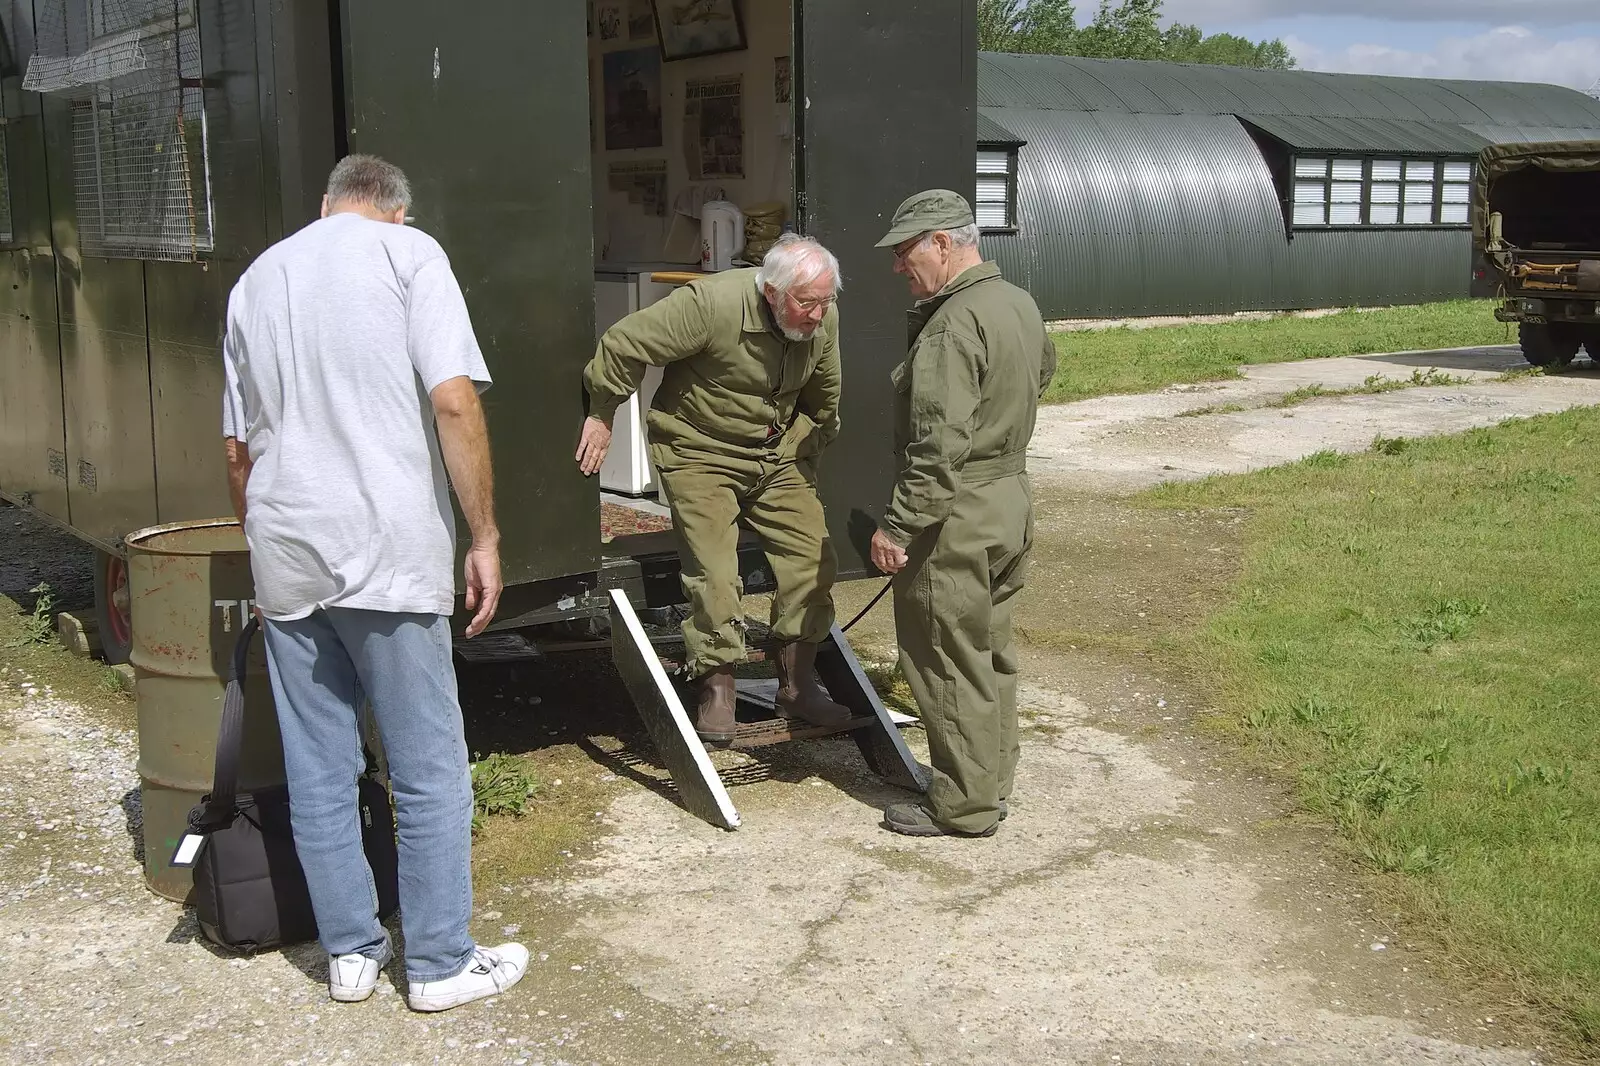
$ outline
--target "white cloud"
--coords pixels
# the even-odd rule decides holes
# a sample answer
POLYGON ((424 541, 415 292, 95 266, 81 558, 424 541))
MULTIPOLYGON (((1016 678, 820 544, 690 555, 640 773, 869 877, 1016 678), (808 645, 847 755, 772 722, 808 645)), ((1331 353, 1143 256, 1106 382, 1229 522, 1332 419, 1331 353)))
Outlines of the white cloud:
MULTIPOLYGON (((1167 19, 1206 26, 1219 23, 1232 23, 1309 16, 1352 16, 1408 21, 1486 22, 1492 24, 1557 25, 1595 19, 1597 14, 1594 0, 1343 0, 1334 8, 1325 0, 1166 0, 1163 11, 1167 19)), ((1092 9, 1093 2, 1079 6, 1092 9)))
POLYGON ((1471 37, 1445 37, 1427 51, 1408 50, 1377 43, 1359 43, 1337 50, 1326 50, 1292 36, 1284 41, 1304 69, 1339 72, 1482 80, 1527 81, 1565 85, 1584 91, 1600 79, 1600 37, 1552 39, 1524 26, 1502 26, 1471 37))

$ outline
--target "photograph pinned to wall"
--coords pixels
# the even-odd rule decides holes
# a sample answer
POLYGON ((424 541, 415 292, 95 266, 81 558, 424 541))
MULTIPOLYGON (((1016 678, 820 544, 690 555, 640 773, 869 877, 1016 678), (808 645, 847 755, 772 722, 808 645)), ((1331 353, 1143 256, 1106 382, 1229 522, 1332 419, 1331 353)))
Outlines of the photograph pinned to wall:
POLYGON ((651 47, 606 53, 603 57, 604 119, 605 147, 607 151, 662 147, 662 106, 661 61, 658 52, 651 47))
POLYGON ((670 61, 699 56, 742 50, 746 47, 745 33, 737 0, 652 0, 663 59, 670 61))
POLYGON ((654 15, 651 0, 628 0, 628 34, 630 41, 653 41, 655 37, 654 15))
POLYGON ((742 75, 736 74, 704 79, 688 79, 684 91, 684 148, 690 178, 697 181, 712 178, 743 178, 744 174, 742 75))
POLYGON ((622 36, 624 21, 623 9, 620 0, 603 0, 598 6, 597 22, 600 39, 604 41, 617 40, 622 36))
POLYGON ((790 57, 786 56, 775 57, 774 97, 775 103, 789 103, 791 99, 791 68, 790 57))
POLYGON ((642 207, 644 215, 665 219, 667 212, 667 160, 642 160, 610 163, 608 170, 608 185, 611 191, 627 194, 628 203, 642 207))

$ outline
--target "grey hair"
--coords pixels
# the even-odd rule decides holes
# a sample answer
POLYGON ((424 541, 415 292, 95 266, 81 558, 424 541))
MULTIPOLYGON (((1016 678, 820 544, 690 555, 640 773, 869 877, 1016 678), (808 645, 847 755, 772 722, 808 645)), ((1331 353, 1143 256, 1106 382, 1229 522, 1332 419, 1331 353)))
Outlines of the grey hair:
POLYGON ((937 230, 924 233, 918 242, 918 246, 925 244, 930 240, 936 232, 946 232, 950 238, 952 247, 959 248, 974 247, 979 244, 980 230, 975 223, 967 226, 946 230, 937 230))
POLYGON ((376 156, 363 154, 352 154, 342 159, 331 172, 326 191, 328 202, 368 205, 383 213, 393 212, 411 204, 411 189, 405 174, 396 166, 376 156))
POLYGON ((842 276, 837 258, 813 238, 791 233, 783 235, 766 254, 756 277, 757 286, 771 285, 777 291, 787 293, 799 286, 807 284, 826 274, 831 274, 835 293, 842 289, 842 276))

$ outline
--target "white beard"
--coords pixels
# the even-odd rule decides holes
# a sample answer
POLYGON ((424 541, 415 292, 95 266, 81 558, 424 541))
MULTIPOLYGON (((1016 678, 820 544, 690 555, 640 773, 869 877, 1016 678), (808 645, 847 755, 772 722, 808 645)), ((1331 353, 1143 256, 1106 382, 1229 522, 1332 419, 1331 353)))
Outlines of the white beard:
POLYGON ((805 342, 811 339, 814 335, 814 331, 811 333, 806 333, 798 330, 794 330, 780 326, 780 330, 786 339, 792 342, 805 342))

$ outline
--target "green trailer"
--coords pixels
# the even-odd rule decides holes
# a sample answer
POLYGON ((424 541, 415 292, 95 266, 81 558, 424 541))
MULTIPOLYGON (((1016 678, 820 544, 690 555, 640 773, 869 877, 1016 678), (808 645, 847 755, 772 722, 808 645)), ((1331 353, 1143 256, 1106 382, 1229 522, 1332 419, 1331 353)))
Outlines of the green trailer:
MULTIPOLYGON (((438 238, 453 259, 496 385, 485 397, 496 461, 507 590, 501 627, 606 616, 614 586, 647 611, 679 599, 675 554, 662 535, 602 539, 602 487, 571 461, 585 403, 579 374, 601 327, 640 302, 656 269, 685 266, 679 207, 707 189, 745 205, 777 203, 799 231, 821 238, 843 261, 844 430, 823 468, 823 492, 845 573, 867 575, 866 542, 892 480, 888 369, 904 355, 905 286, 872 244, 898 200, 921 186, 972 187, 975 144, 975 0, 744 0, 587 3, 583 0, 486 0, 463 12, 413 0, 0 0, 3 128, 0 203, 0 496, 56 521, 96 548, 102 637, 113 660, 130 644, 122 537, 139 528, 228 514, 220 440, 221 328, 229 288, 258 252, 315 217, 326 173, 346 151, 376 152, 404 167, 413 182, 415 224, 438 238)), ((758 552, 745 552, 748 588, 760 592, 770 580, 758 552)))

